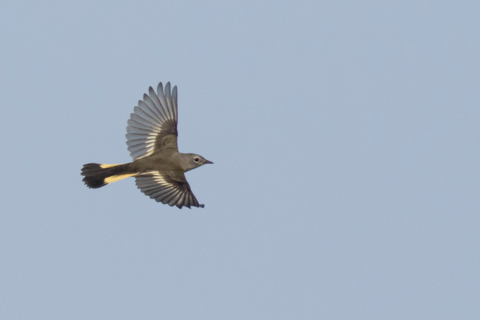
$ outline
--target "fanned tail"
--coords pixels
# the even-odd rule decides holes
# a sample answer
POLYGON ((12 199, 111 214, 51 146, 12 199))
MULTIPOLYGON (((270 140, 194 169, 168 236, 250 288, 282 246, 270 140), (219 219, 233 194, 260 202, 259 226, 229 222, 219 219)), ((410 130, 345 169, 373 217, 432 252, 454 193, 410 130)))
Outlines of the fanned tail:
POLYGON ((130 163, 124 164, 107 164, 89 163, 84 165, 81 171, 81 175, 85 176, 83 179, 84 183, 90 188, 99 188, 111 183, 128 177, 134 176, 138 173, 133 173, 129 171, 130 163))

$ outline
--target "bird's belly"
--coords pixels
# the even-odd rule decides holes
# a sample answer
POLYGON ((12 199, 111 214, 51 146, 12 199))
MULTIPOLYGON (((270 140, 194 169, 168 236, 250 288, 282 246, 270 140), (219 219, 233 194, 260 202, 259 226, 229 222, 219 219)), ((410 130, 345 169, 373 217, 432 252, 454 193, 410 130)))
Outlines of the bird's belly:
POLYGON ((176 171, 181 169, 178 164, 174 162, 171 156, 152 156, 141 159, 134 162, 139 172, 158 171, 176 171))

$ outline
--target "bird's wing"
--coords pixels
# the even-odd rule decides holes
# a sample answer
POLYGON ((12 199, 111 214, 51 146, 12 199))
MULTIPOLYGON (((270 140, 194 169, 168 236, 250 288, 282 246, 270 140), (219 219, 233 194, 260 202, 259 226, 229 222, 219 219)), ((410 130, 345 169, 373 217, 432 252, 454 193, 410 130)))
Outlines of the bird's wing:
POLYGON ((149 171, 136 176, 136 185, 144 194, 157 201, 172 206, 176 205, 179 209, 185 206, 189 208, 192 206, 204 208, 204 204, 199 204, 196 198, 192 192, 183 172, 177 171, 160 172, 158 171, 149 171))
POLYGON ((150 155, 156 152, 169 149, 174 150, 178 152, 177 139, 178 106, 177 101, 177 89, 176 85, 171 93, 170 88, 170 83, 168 82, 165 87, 164 92, 162 83, 159 83, 156 94, 152 87, 149 88, 149 94, 144 94, 143 99, 139 101, 128 121, 127 132, 126 136, 128 148, 133 159, 136 160, 150 155))

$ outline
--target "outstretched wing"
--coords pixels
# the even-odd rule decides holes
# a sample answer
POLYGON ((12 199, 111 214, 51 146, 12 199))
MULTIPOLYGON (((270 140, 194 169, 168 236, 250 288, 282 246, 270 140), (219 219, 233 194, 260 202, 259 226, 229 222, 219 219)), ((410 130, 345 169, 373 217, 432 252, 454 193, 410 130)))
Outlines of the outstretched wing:
POLYGON ((166 172, 150 171, 136 176, 136 185, 144 194, 157 201, 172 206, 176 205, 179 209, 185 206, 189 208, 192 206, 204 208, 204 204, 199 204, 196 198, 192 192, 188 183, 185 178, 183 172, 175 171, 166 172))
POLYGON ((170 81, 165 85, 165 92, 162 83, 159 83, 156 94, 152 87, 149 88, 149 94, 144 94, 143 99, 139 101, 128 121, 127 132, 126 136, 128 148, 133 159, 136 160, 150 155, 156 152, 169 149, 178 151, 177 140, 178 105, 177 102, 177 89, 176 85, 171 93, 170 88, 170 81))

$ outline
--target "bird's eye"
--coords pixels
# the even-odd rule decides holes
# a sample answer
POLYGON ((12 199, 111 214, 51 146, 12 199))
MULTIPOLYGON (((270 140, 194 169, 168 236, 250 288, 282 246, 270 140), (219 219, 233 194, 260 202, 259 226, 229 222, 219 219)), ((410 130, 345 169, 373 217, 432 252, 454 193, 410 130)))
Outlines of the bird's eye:
POLYGON ((199 162, 199 158, 197 157, 195 157, 194 160, 195 163, 198 163, 199 162))

